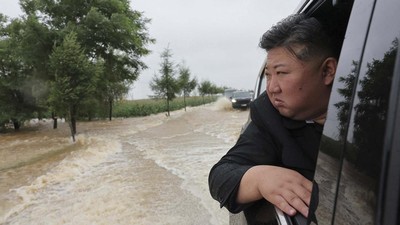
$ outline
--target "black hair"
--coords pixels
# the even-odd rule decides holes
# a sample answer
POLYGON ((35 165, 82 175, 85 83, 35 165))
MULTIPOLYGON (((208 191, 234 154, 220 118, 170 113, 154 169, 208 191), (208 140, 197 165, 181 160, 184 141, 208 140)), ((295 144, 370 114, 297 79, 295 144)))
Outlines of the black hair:
POLYGON ((262 37, 259 46, 267 51, 277 47, 283 47, 293 54, 299 59, 303 61, 307 61, 316 57, 333 57, 338 58, 338 54, 331 39, 330 35, 325 31, 323 26, 316 18, 310 17, 304 14, 293 14, 282 20, 265 32, 262 37))

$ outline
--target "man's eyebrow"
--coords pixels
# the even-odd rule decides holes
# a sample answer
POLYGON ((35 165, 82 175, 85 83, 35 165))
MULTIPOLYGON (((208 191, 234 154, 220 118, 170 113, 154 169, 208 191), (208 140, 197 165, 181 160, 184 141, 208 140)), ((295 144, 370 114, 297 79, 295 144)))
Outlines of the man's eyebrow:
MULTIPOLYGON (((275 69, 279 67, 284 67, 288 65, 282 63, 281 64, 277 64, 272 67, 275 69)), ((265 67, 265 69, 268 69, 268 63, 265 67)))

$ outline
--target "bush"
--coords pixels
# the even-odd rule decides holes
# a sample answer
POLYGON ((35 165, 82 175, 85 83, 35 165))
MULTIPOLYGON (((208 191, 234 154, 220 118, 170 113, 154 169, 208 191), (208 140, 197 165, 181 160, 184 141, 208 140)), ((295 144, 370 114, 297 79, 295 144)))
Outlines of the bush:
MULTIPOLYGON (((146 116, 163 112, 167 112, 166 100, 162 99, 145 99, 141 100, 127 100, 121 101, 116 104, 114 108, 113 117, 137 117, 146 116)), ((186 97, 186 103, 187 107, 193 107, 213 102, 217 100, 217 96, 205 96, 204 98, 199 96, 195 96, 193 97, 186 97)), ((185 107, 184 100, 183 96, 170 101, 170 111, 173 111, 181 109, 185 107)))

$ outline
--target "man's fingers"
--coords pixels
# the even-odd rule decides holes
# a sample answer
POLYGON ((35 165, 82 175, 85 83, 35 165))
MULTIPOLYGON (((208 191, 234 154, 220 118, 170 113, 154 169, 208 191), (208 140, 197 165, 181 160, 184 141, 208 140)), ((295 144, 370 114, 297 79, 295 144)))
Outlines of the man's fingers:
POLYGON ((294 215, 297 211, 299 212, 306 217, 308 216, 308 202, 310 201, 308 197, 306 196, 310 196, 308 192, 308 191, 303 188, 303 190, 301 191, 297 191, 303 193, 304 197, 304 199, 296 193, 291 190, 287 190, 281 193, 281 195, 278 195, 277 199, 279 202, 278 208, 279 208, 283 211, 289 215, 294 215))
POLYGON ((307 196, 310 196, 304 188, 299 188, 303 190, 295 190, 298 192, 302 193, 303 197, 301 196, 297 193, 293 191, 289 191, 284 192, 284 198, 288 203, 291 207, 292 207, 297 211, 306 216, 308 215, 308 202, 310 201, 308 197, 307 199, 307 196))
POLYGON ((310 192, 312 192, 313 183, 307 179, 305 177, 302 183, 303 186, 310 192))
POLYGON ((262 182, 258 189, 263 197, 269 201, 280 209, 287 214, 293 216, 298 212, 307 217, 308 215, 308 207, 310 204, 312 188, 312 182, 307 179, 297 172, 296 171, 284 168, 271 166, 266 168, 269 170, 265 170, 264 176, 269 179, 261 180, 265 182, 262 182))
POLYGON ((300 188, 295 188, 293 191, 307 206, 310 205, 311 195, 311 191, 309 191, 309 190, 302 187, 298 187, 300 188))
POLYGON ((296 210, 286 201, 284 197, 280 196, 276 196, 275 201, 270 203, 274 204, 276 206, 285 213, 291 216, 295 215, 296 214, 296 210))
POLYGON ((308 216, 308 207, 300 198, 296 196, 296 197, 293 198, 289 200, 289 204, 302 214, 306 217, 308 216))
POLYGON ((312 188, 313 183, 307 179, 303 177, 300 178, 303 180, 300 180, 296 183, 292 183, 290 186, 291 190, 308 206, 310 203, 312 188))

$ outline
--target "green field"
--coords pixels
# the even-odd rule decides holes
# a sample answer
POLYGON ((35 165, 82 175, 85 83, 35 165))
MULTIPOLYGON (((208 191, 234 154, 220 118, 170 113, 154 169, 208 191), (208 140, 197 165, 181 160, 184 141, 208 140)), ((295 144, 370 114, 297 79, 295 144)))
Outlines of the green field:
MULTIPOLYGON (((163 112, 167 112, 167 105, 166 100, 162 99, 143 99, 141 100, 123 100, 118 102, 115 106, 113 112, 113 117, 135 117, 146 116, 163 112)), ((205 96, 204 98, 200 96, 195 96, 191 97, 186 97, 186 107, 192 107, 210 103, 216 101, 218 97, 216 96, 205 96)), ((170 111, 174 111, 176 110, 183 109, 185 106, 183 97, 179 97, 170 102, 170 111)))

